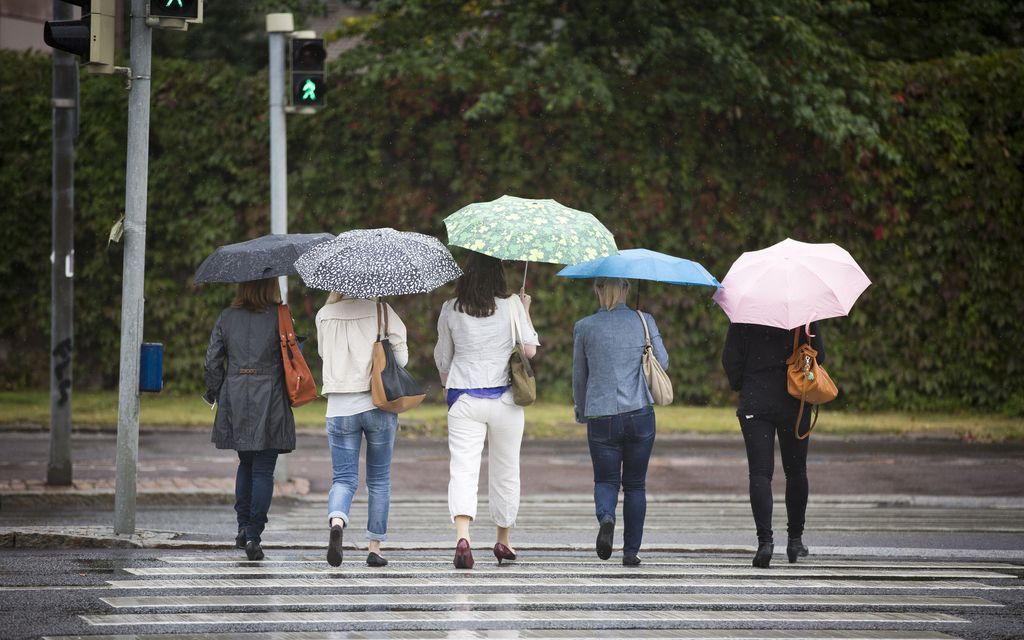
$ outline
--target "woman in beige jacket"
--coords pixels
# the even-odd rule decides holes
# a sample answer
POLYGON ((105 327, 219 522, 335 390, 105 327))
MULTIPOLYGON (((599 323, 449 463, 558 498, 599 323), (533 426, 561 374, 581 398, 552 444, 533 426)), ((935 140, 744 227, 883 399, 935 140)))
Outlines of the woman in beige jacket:
MULTIPOLYGON (((333 477, 328 499, 328 515, 330 528, 327 562, 334 567, 340 565, 343 558, 342 548, 343 530, 348 525, 351 503, 358 486, 360 449, 364 436, 367 445, 365 474, 368 494, 368 518, 366 535, 369 552, 366 563, 370 566, 384 566, 388 562, 380 554, 381 542, 386 539, 390 498, 390 468, 397 427, 397 415, 374 407, 370 390, 372 348, 378 334, 378 306, 375 300, 347 298, 338 293, 331 293, 326 304, 317 314, 318 349, 323 361, 323 394, 327 399, 326 426, 332 457, 333 477)), ((398 365, 403 366, 408 362, 407 328, 390 306, 383 302, 382 306, 387 315, 388 338, 398 365)))

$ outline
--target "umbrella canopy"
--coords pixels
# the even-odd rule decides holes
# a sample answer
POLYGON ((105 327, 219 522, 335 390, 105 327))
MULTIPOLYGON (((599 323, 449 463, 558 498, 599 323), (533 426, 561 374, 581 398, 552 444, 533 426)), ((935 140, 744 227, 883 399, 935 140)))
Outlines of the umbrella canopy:
POLYGON ((317 245, 295 261, 295 267, 305 284, 312 288, 339 292, 348 296, 366 298, 428 292, 463 275, 446 247, 436 238, 419 233, 397 231, 391 228, 353 230, 340 234, 329 242, 317 245))
POLYGON ((732 322, 758 324, 788 329, 806 325, 813 321, 847 315, 857 298, 872 283, 847 251, 832 243, 821 244, 803 243, 788 238, 766 249, 743 253, 730 268, 714 298, 732 322))
POLYGON ((591 214, 567 207, 551 199, 527 199, 504 195, 496 200, 467 205, 444 219, 449 238, 449 244, 462 247, 500 259, 565 264, 574 264, 617 253, 617 249, 611 232, 591 214))
POLYGON ((719 281, 697 262, 641 248, 623 250, 613 255, 586 262, 565 267, 556 275, 571 278, 613 277, 657 281, 662 283, 716 287, 720 286, 719 281))
POLYGON ((294 261, 312 246, 334 239, 334 235, 327 233, 314 233, 312 234, 277 234, 267 235, 243 242, 221 246, 205 259, 196 272, 194 279, 195 283, 222 283, 241 282, 295 274, 294 261))

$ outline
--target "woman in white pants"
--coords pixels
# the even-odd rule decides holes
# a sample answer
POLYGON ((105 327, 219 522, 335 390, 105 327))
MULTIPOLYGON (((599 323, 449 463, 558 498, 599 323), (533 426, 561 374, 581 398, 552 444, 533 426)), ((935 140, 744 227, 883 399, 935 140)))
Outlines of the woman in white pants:
POLYGON ((513 403, 508 362, 514 345, 513 331, 518 331, 527 357, 534 357, 539 341, 529 315, 530 297, 524 293, 508 296, 501 260, 472 252, 457 284, 456 297, 444 302, 438 321, 438 342, 433 353, 442 383, 446 388, 450 458, 449 511, 456 528, 455 568, 471 569, 474 563, 470 543, 470 523, 476 517, 479 474, 484 441, 488 441, 489 463, 488 495, 490 515, 497 528, 497 541, 492 551, 499 562, 517 559, 508 534, 516 519, 520 496, 519 455, 524 426, 524 410, 513 403))

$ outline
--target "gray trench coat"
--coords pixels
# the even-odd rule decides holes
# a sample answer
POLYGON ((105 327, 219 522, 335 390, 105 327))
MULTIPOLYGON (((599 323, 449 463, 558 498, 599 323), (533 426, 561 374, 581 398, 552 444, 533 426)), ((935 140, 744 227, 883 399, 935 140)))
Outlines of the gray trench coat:
POLYGON ((218 318, 210 339, 205 361, 206 401, 218 403, 211 439, 218 449, 233 449, 237 451, 255 451, 273 449, 285 452, 294 450, 296 439, 294 418, 285 386, 279 340, 276 308, 271 307, 259 313, 236 308, 225 308, 218 318))

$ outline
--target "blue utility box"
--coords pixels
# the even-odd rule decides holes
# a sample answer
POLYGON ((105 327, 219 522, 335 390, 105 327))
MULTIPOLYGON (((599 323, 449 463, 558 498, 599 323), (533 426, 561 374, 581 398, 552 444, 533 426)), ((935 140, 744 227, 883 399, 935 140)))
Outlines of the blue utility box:
POLYGON ((161 392, 163 384, 162 378, 163 362, 163 343, 142 343, 141 348, 140 364, 139 387, 140 392, 161 392))

